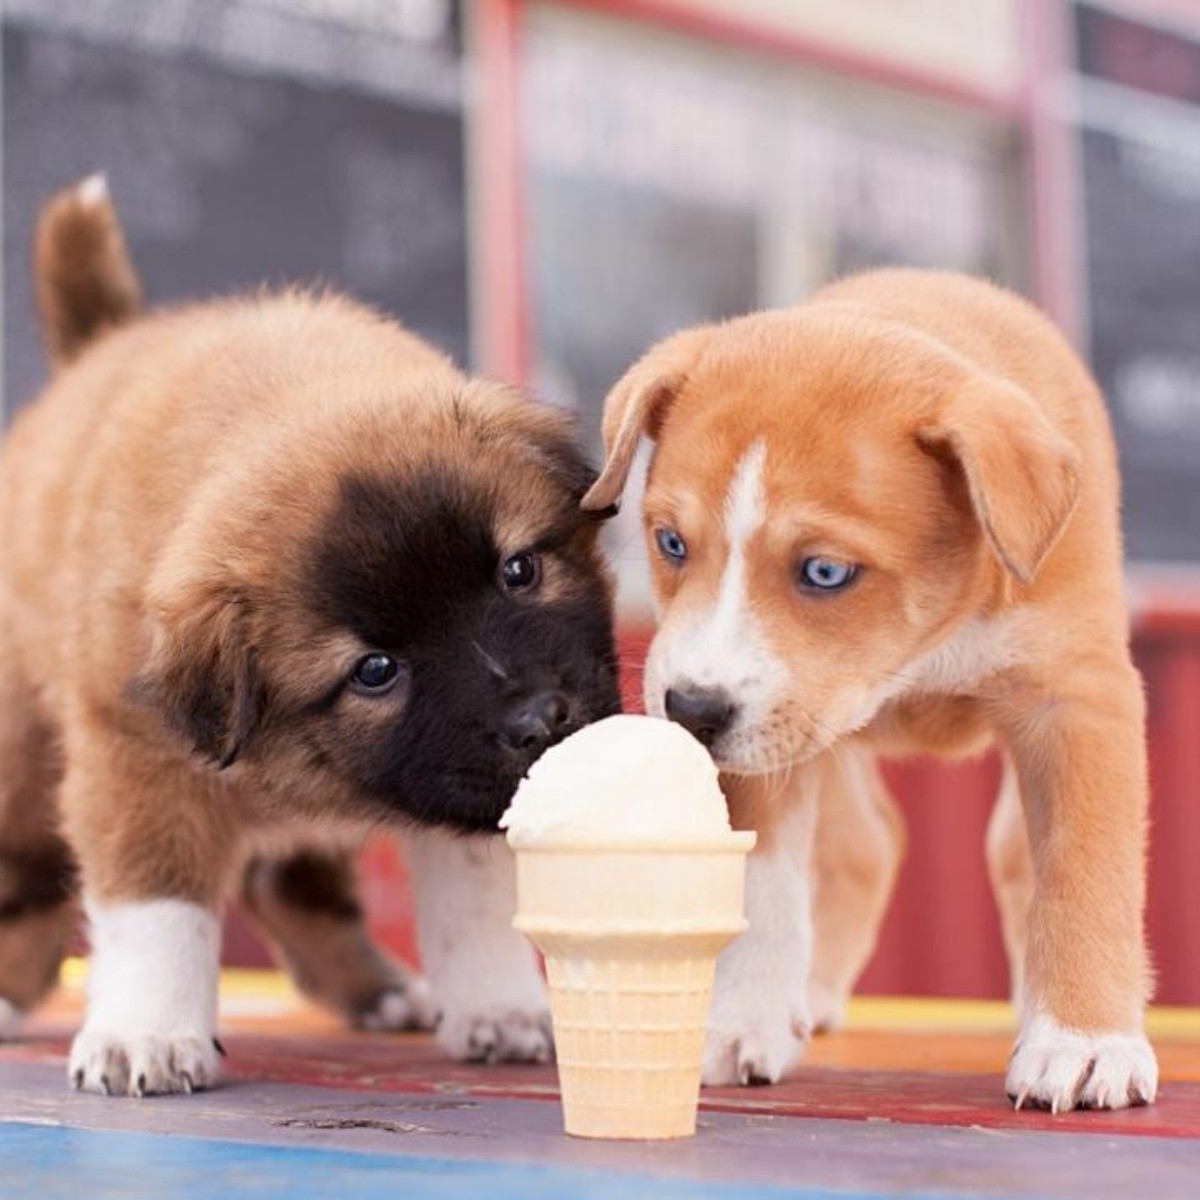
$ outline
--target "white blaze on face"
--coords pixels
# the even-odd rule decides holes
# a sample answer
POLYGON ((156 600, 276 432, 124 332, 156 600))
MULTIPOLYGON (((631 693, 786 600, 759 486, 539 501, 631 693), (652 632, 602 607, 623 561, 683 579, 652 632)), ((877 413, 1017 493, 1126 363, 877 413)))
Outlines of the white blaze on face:
POLYGON ((746 558, 746 544, 762 524, 765 516, 765 498, 763 475, 766 456, 766 444, 760 440, 752 445, 738 465, 725 503, 724 524, 729 550, 716 604, 702 628, 702 636, 709 649, 727 650, 749 618, 746 558))
POLYGON ((787 675, 770 649, 750 601, 746 547, 765 522, 766 508, 764 479, 767 447, 761 439, 750 446, 735 469, 721 514, 728 552, 717 590, 706 605, 667 619, 652 647, 647 666, 646 704, 651 714, 662 715, 666 689, 687 685, 725 690, 740 711, 725 751, 736 756, 736 743, 769 715, 787 675))

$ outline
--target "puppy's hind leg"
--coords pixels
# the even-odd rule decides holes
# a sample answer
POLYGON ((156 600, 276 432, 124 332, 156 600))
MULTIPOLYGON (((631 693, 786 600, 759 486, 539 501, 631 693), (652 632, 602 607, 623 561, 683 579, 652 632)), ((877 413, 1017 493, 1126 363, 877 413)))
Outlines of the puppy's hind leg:
POLYGON ((988 825, 986 840, 986 856, 989 875, 1000 918, 1002 934, 1010 970, 1010 986, 1014 1004, 1020 1010, 1022 1003, 1023 980, 1028 938, 1029 913, 1034 891, 1034 872, 1017 776, 1011 761, 1005 756, 999 796, 988 825))
POLYGON ((55 831, 54 797, 58 773, 50 735, 35 716, 33 696, 14 675, 10 654, 2 654, 0 682, 0 1040, 14 1036, 23 1015, 36 1005, 54 985, 76 922, 75 877, 71 854, 55 831))
POLYGON ((850 744, 822 757, 815 845, 814 895, 814 958, 809 994, 815 1031, 835 1029, 842 1024, 851 991, 872 953, 905 850, 906 838, 902 817, 881 776, 871 752, 850 744))
POLYGON ((425 981, 385 955, 370 938, 358 899, 351 853, 304 848, 285 858, 257 857, 248 864, 243 881, 243 900, 300 989, 315 1001, 341 1015, 356 1028, 396 1030, 433 1028, 437 1013, 425 981))
POLYGON ((24 1016, 54 987, 76 923, 77 911, 74 895, 74 869, 70 853, 62 843, 49 841, 36 848, 19 851, 0 849, 0 1042, 17 1034, 24 1016))
POLYGON ((475 1061, 549 1061, 554 1054, 547 995, 534 950, 512 927, 516 901, 515 858, 500 836, 466 836, 428 828, 406 836, 410 869, 416 889, 418 927, 422 959, 442 1014, 438 1039, 454 1057, 475 1061))

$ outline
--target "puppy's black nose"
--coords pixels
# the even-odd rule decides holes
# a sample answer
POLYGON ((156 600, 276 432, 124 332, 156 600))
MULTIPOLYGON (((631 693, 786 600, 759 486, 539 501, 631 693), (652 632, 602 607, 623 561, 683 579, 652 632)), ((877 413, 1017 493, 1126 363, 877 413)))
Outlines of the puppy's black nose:
POLYGON ((568 702, 561 693, 554 691, 541 691, 520 700, 508 711, 503 728, 503 738, 512 749, 531 754, 538 754, 563 737, 569 730, 570 719, 568 702))
POLYGON ((730 726, 736 713, 736 706, 726 692, 721 689, 685 686, 668 689, 664 697, 665 713, 669 720, 679 723, 696 737, 704 746, 711 746, 730 726))

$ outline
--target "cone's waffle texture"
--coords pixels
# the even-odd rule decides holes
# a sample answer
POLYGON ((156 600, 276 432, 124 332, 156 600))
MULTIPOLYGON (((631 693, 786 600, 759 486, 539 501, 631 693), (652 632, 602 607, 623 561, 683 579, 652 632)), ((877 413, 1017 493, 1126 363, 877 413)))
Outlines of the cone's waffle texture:
POLYGON ((704 1042, 717 955, 743 929, 744 861, 754 835, 729 834, 687 846, 642 844, 636 847, 518 846, 518 914, 515 923, 545 954, 567 1133, 582 1136, 618 1138, 670 1138, 694 1134, 704 1042))

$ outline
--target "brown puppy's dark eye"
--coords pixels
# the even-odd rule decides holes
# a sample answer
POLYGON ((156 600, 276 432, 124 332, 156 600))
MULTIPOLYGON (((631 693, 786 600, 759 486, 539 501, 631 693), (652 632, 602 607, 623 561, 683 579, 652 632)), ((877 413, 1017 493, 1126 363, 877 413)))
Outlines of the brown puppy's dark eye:
POLYGON ((524 551, 513 555, 504 561, 501 570, 501 576, 504 587, 510 591, 523 591, 534 587, 541 579, 541 564, 539 556, 530 551, 524 551))
POLYGON ((401 674, 400 663, 390 655, 378 652, 374 652, 364 657, 357 663, 352 675, 351 682, 354 689, 362 695, 377 696, 384 694, 394 687, 401 674))

